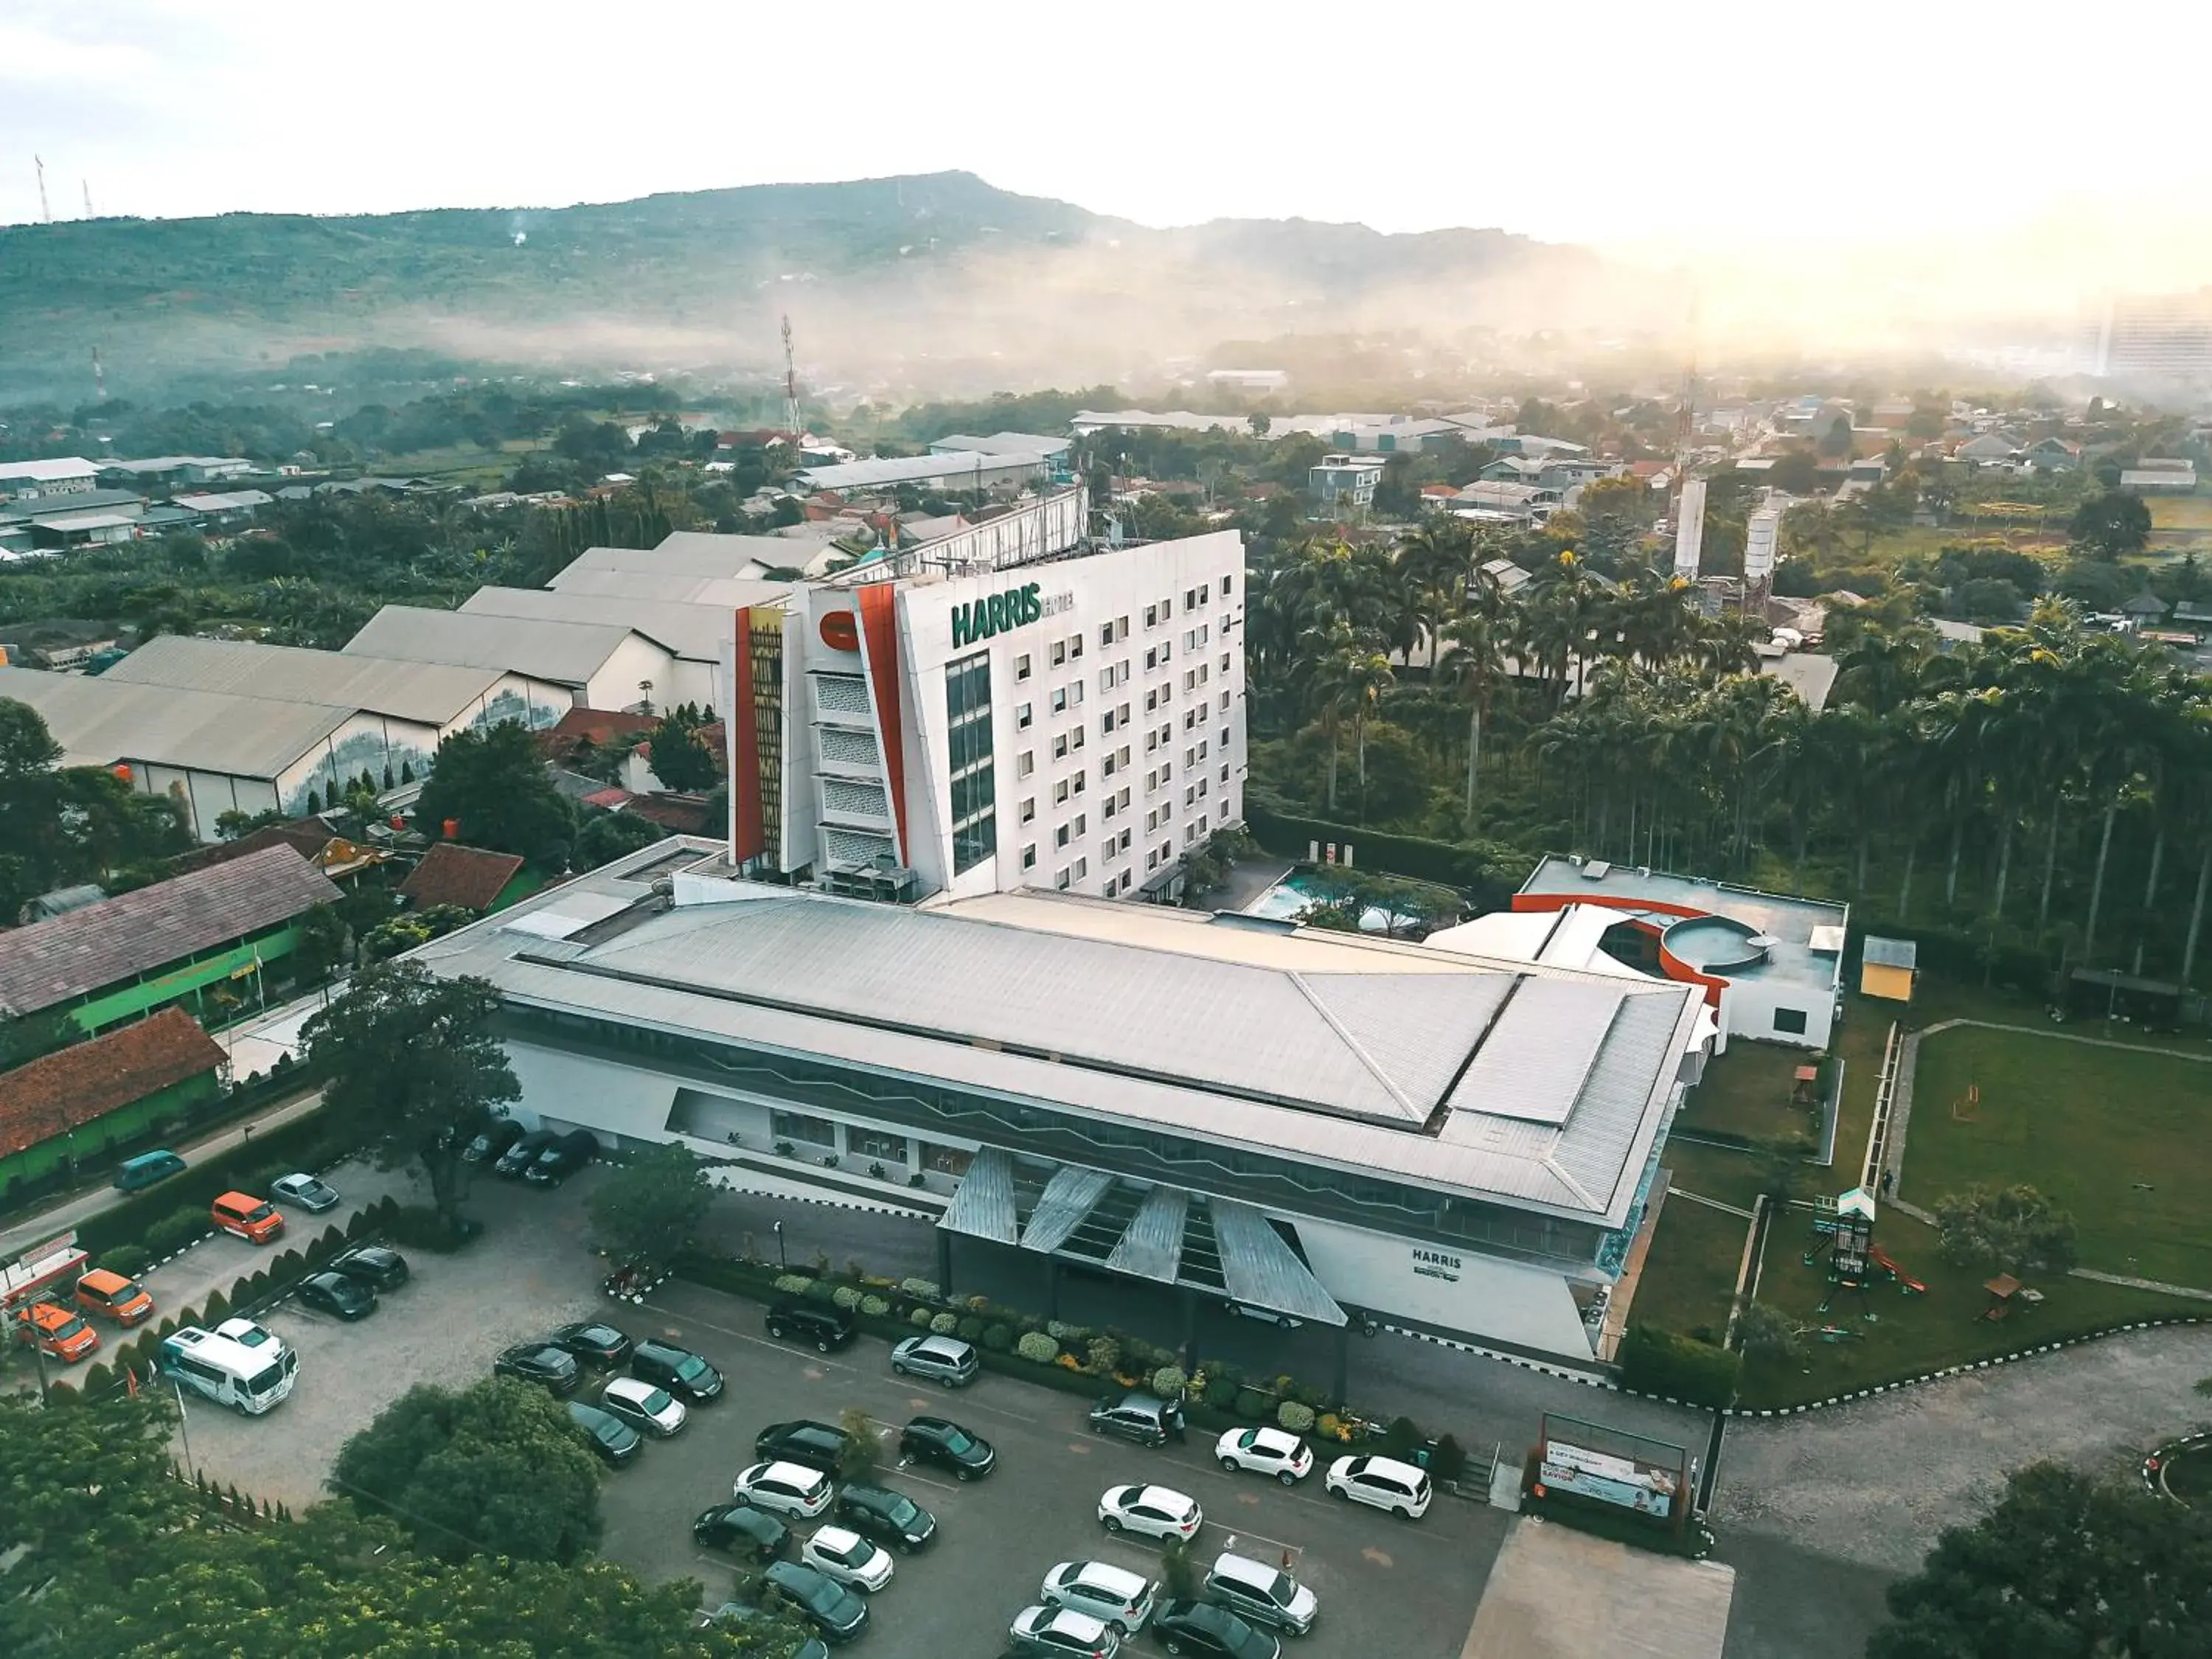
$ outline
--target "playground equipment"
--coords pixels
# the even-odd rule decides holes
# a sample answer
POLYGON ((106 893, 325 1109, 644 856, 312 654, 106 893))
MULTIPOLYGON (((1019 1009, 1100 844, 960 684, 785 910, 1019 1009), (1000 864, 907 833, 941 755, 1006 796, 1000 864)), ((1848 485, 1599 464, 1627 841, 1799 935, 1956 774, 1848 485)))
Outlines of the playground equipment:
POLYGON ((1829 1291, 1816 1310, 1824 1315, 1830 1311, 1839 1291, 1852 1291, 1859 1297, 1863 1318, 1870 1322, 1879 1316, 1866 1303, 1869 1284, 1895 1283, 1905 1295, 1924 1294, 1928 1287, 1872 1241, 1877 1207, 1873 1196, 1862 1186, 1832 1198, 1822 1194, 1814 1200, 1814 1236, 1801 1260, 1809 1267, 1824 1254, 1827 1255, 1829 1291))

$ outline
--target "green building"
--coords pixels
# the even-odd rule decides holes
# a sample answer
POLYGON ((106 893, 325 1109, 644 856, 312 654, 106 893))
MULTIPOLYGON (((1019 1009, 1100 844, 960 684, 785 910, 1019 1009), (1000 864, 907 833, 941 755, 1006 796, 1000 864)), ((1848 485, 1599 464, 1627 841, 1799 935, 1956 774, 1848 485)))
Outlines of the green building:
POLYGON ((179 1004, 207 1023, 217 1023, 228 1007, 257 1000, 258 974, 297 947, 299 918, 310 909, 343 896, 331 880, 289 845, 277 844, 29 926, 0 932, 0 1018, 20 1018, 50 1011, 64 1011, 93 1036, 179 1004))
POLYGON ((74 1165, 102 1170, 170 1121, 183 1117, 221 1096, 224 1052, 182 1008, 173 1007, 99 1037, 70 1046, 0 1075, 0 1203, 9 1206, 74 1165))

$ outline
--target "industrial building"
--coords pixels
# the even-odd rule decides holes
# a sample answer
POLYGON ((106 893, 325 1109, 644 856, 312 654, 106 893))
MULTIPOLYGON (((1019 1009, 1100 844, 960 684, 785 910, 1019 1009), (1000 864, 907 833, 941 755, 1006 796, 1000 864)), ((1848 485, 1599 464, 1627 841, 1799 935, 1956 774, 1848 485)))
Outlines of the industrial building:
POLYGON ((1697 1050, 1702 1003, 1694 986, 1510 963, 1275 922, 1030 891, 894 906, 738 878, 711 842, 676 840, 644 850, 424 946, 413 957, 436 974, 487 977, 504 998, 499 1028, 522 1089, 517 1113, 527 1124, 586 1128, 617 1150, 676 1141, 708 1158, 728 1184, 841 1198, 933 1218, 947 1285, 988 1252, 1069 1266, 1341 1328, 1352 1310, 1440 1334, 1589 1364, 1697 1050))
POLYGON ((611 622, 581 623, 446 611, 387 604, 343 647, 346 653, 507 672, 560 687, 577 703, 593 708, 625 709, 680 700, 671 696, 677 679, 675 652, 631 628, 611 622))
POLYGON ((0 462, 0 496, 12 496, 19 500, 90 492, 96 487, 99 469, 81 457, 0 462))
MULTIPOLYGON (((684 602, 617 594, 582 594, 550 590, 490 586, 480 588, 459 607, 461 615, 616 625, 628 628, 667 652, 672 665, 670 679, 655 688, 654 706, 694 703, 705 709, 717 707, 720 699, 719 671, 731 626, 731 608, 711 604, 684 602)), ((763 583, 764 593, 757 602, 771 602, 775 587, 763 583)))
POLYGON ((887 489, 902 483, 935 487, 947 490, 982 492, 1021 486, 1042 478, 1050 469, 1043 457, 1031 450, 1004 455, 963 450, 912 458, 876 458, 803 468, 794 476, 797 485, 807 490, 843 492, 867 489, 887 489))
POLYGON ((738 611, 728 726, 733 860, 746 869, 897 896, 1042 887, 1103 896, 1170 896, 1180 890, 1182 854, 1215 830, 1241 823, 1245 775, 1243 544, 1236 531, 1095 552, 1077 550, 957 575, 927 568, 902 576, 896 559, 802 589, 787 602, 738 611))

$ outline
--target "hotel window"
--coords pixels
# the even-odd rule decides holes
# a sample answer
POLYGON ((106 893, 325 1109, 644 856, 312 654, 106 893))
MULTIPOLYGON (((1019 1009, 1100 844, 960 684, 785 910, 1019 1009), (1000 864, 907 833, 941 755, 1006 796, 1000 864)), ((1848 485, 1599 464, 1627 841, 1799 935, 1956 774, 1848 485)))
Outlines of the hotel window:
POLYGON ((1033 820, 1036 813, 1035 798, 1024 798, 1020 804, 1019 822, 1025 823, 1033 820))
POLYGON ((1080 726, 1073 727, 1070 734, 1071 746, 1076 750, 1080 750, 1085 746, 1086 738, 1086 729, 1080 726))
POLYGON ((1183 720, 1183 729, 1187 732, 1195 729, 1199 717, 1199 710, 1193 709, 1186 712, 1183 720))
POLYGON ((903 1136, 848 1126, 847 1131, 847 1148, 848 1154, 856 1158, 867 1158, 886 1163, 903 1164, 907 1161, 908 1143, 903 1136))
POLYGON ((1184 804, 1187 808, 1194 805, 1195 799, 1195 790, 1192 787, 1187 786, 1184 795, 1184 804))
POLYGON ((1068 751, 1068 738, 1066 733, 1056 734, 1054 739, 1053 756, 1055 760, 1064 758, 1068 751))
POLYGON ((1074 820, 1073 828, 1074 834, 1079 837, 1087 834, 1087 814, 1079 813, 1074 820))
POLYGON ((1073 868, 1073 874, 1075 879, 1080 880, 1087 876, 1087 858, 1079 858, 1073 868))
POLYGON ((775 1139, 811 1145, 834 1147, 836 1144, 835 1126, 830 1120, 806 1115, 775 1110, 771 1112, 771 1133, 775 1139))
POLYGON ((1224 575, 1220 580, 1220 593, 1224 599, 1231 593, 1232 577, 1229 575, 1224 575))
POLYGON ((1168 620, 1173 615, 1173 602, 1171 597, 1161 599, 1158 603, 1158 609, 1163 621, 1168 620))
POLYGON ((1103 757, 1102 763, 1102 776, 1109 777, 1115 774, 1117 769, 1118 762, 1115 755, 1110 752, 1103 757))
POLYGON ((1069 643, 1069 653, 1072 659, 1079 659, 1084 653, 1084 641, 1081 634, 1071 637, 1069 643))
POLYGON ((1064 848, 1069 845, 1071 836, 1070 825, 1063 823, 1056 828, 1054 834, 1054 844, 1056 848, 1064 848))
POLYGON ((1064 665, 1066 659, 1066 643, 1063 641, 1054 641, 1048 647, 1048 665, 1056 667, 1064 665))
POLYGON ((1219 663, 1219 670, 1225 677, 1231 671, 1231 653, 1224 653, 1221 657, 1219 663))
POLYGON ((1026 681, 1032 675, 1031 659, 1028 653, 1022 653, 1015 659, 1014 665, 1015 678, 1018 682, 1026 681))
POLYGON ((1220 694, 1219 702, 1219 707, 1222 712, 1226 713, 1231 706, 1231 694, 1228 690, 1224 690, 1220 694))
POLYGON ((1230 781, 1231 768, 1227 763, 1224 763, 1220 768, 1219 775, 1219 781, 1225 786, 1230 781))
POLYGON ((1051 712, 1056 714, 1065 713, 1068 703, 1068 693, 1066 688, 1061 687, 1052 690, 1050 699, 1051 712))
POLYGON ((1017 707, 1017 723, 1018 730, 1026 730, 1033 724, 1033 704, 1027 702, 1024 702, 1017 707))
POLYGON ((1063 867, 1056 873, 1055 886, 1058 890, 1066 891, 1071 884, 1071 873, 1068 868, 1063 867))
POLYGON ((1130 806, 1133 792, 1127 787, 1123 787, 1115 798, 1120 809, 1126 810, 1130 806))
POLYGON ((1148 629, 1156 626, 1158 619, 1158 607, 1155 605, 1147 606, 1144 614, 1144 626, 1148 629))
POLYGON ((1111 819, 1115 814, 1117 810, 1115 798, 1110 795, 1104 798, 1101 814, 1103 819, 1111 819))
POLYGON ((980 653, 946 665, 947 732, 954 873, 961 873, 975 866, 995 851, 995 784, 992 734, 990 672, 988 653, 980 653))
POLYGON ((1197 589, 1187 589, 1183 601, 1186 612, 1195 608, 1197 601, 1197 589))
POLYGON ((1073 780, 1073 793, 1079 796, 1085 793, 1087 773, 1084 770, 1079 770, 1073 780))
POLYGON ((1019 753, 1018 757, 1018 778, 1027 778, 1032 775, 1034 768, 1033 752, 1025 750, 1019 753))
POLYGON ((1021 859, 1021 866, 1024 870, 1028 870, 1035 867, 1037 861, 1037 849, 1035 843, 1027 843, 1023 846, 1021 859))
POLYGON ((1157 668, 1160 659, 1158 647, 1153 647, 1146 652, 1145 665, 1146 672, 1152 672, 1157 668))
POLYGON ((1099 642, 1102 647, 1110 646, 1114 641, 1114 623, 1109 621, 1101 624, 1099 634, 1099 642))
POLYGON ((1069 781, 1063 779, 1056 782, 1054 788, 1054 797, 1055 804, 1065 804, 1068 799, 1071 786, 1069 781))

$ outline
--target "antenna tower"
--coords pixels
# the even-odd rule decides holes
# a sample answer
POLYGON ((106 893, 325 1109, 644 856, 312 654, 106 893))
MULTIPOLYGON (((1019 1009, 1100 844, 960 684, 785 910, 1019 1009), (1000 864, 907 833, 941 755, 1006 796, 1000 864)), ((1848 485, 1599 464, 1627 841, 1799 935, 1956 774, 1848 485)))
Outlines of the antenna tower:
POLYGON ((34 160, 41 210, 41 222, 51 223, 52 219, 45 177, 42 158, 34 154, 34 160))
POLYGON ((84 214, 87 220, 95 216, 92 201, 89 192, 88 179, 81 179, 84 214))
POLYGON ((100 402, 105 402, 106 398, 104 380, 104 373, 99 349, 95 344, 91 349, 91 361, 95 388, 95 400, 100 402))
POLYGON ((1691 295, 1685 368, 1676 422, 1674 465, 1667 522, 1669 536, 1679 533, 1682 520, 1682 494, 1687 475, 1694 432, 1694 408, 1697 379, 1698 301, 1694 289, 1691 295))
POLYGON ((795 444, 802 434, 797 387, 793 331, 787 314, 781 320, 781 336, 787 366, 784 420, 786 428, 795 444))

